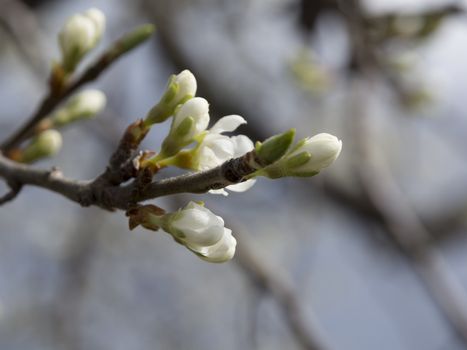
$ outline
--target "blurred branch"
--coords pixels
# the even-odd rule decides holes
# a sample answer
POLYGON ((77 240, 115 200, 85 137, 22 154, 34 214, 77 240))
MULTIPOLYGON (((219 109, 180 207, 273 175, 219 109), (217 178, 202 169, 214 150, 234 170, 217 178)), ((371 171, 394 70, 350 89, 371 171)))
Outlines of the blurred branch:
POLYGON ((104 222, 103 217, 104 212, 99 210, 89 212, 87 211, 78 213, 77 218, 69 226, 74 231, 69 236, 65 249, 65 255, 61 264, 62 274, 62 280, 60 284, 60 288, 54 304, 55 306, 51 311, 51 316, 52 326, 57 335, 64 344, 62 344, 67 350, 78 350, 85 349, 79 331, 80 313, 81 305, 85 300, 88 283, 88 274, 92 265, 100 230, 104 222))
POLYGON ((136 33, 145 32, 152 33, 153 29, 151 26, 144 25, 125 35, 114 43, 99 59, 92 64, 83 72, 81 76, 58 89, 51 87, 48 94, 44 99, 32 117, 4 142, 0 146, 0 151, 7 152, 32 135, 34 129, 37 124, 48 115, 63 101, 82 86, 96 79, 111 65, 117 60, 150 36, 146 36, 143 40, 138 41, 132 40, 136 33))
POLYGON ((10 188, 10 189, 7 193, 2 196, 0 196, 0 206, 16 198, 17 194, 18 195, 22 188, 22 185, 13 182, 9 182, 8 185, 10 188))
MULTIPOLYGON (((175 16, 166 15, 175 10, 170 7, 175 5, 171 2, 168 6, 165 2, 157 3, 157 11, 152 7, 156 4, 147 2, 144 4, 155 18, 155 22, 158 23, 158 34, 157 38, 161 43, 168 58, 179 70, 187 68, 197 73, 197 68, 186 54, 175 36, 174 25, 173 21, 175 16)), ((211 86, 204 74, 197 74, 201 94, 211 102, 212 108, 219 115, 229 115, 233 110, 242 115, 249 115, 248 124, 242 127, 250 138, 258 140, 264 139, 277 131, 268 129, 268 125, 260 122, 261 118, 255 118, 249 110, 242 110, 242 105, 230 98, 223 98, 222 94, 219 94, 216 86, 211 86)), ((381 214, 363 193, 351 193, 334 181, 322 177, 321 181, 310 181, 309 185, 324 191, 338 206, 344 204, 347 209, 364 218, 380 224, 383 220, 381 214)), ((441 237, 449 236, 459 225, 464 225, 466 208, 466 204, 462 204, 439 217, 430 216, 421 218, 424 225, 441 237)), ((354 44, 354 51, 361 53, 359 57, 376 70, 379 66, 374 51, 369 49, 365 39, 366 33, 361 39, 359 32, 361 27, 355 28, 355 24, 348 18, 352 27, 354 44)), ((343 1, 343 11, 354 6, 353 0, 343 1)), ((363 16, 360 15, 359 24, 363 23, 363 16)))
POLYGON ((286 321, 296 340, 304 349, 315 350, 320 350, 329 349, 325 344, 323 337, 315 324, 307 320, 302 311, 302 307, 298 298, 292 287, 277 273, 277 269, 273 267, 270 261, 266 261, 263 257, 258 257, 258 250, 252 251, 249 244, 244 243, 246 235, 239 232, 239 228, 233 228, 237 235, 237 251, 235 260, 255 285, 258 288, 266 291, 272 295, 282 309, 285 316, 286 321))
MULTIPOLYGON (((382 217, 384 226, 386 230, 401 249, 411 260, 434 300, 440 308, 448 321, 457 332, 465 343, 467 343, 467 295, 461 283, 451 271, 438 251, 431 243, 431 234, 421 221, 391 175, 391 171, 381 157, 374 154, 374 143, 368 133, 361 137, 363 158, 359 165, 358 171, 361 185, 374 207, 382 217)), ((369 123, 369 118, 365 117, 365 111, 360 111, 356 114, 365 118, 358 125, 360 135, 364 132, 363 125, 369 123)), ((360 108, 365 105, 362 97, 359 102, 360 108)))
MULTIPOLYGON (((312 350, 322 350, 329 349, 319 328, 315 321, 309 317, 305 317, 299 298, 293 288, 284 277, 278 273, 278 268, 273 266, 273 264, 259 254, 257 249, 253 250, 248 242, 247 234, 240 227, 232 226, 232 220, 228 220, 228 215, 222 214, 235 234, 237 242, 237 247, 234 261, 239 265, 258 290, 269 293, 276 301, 283 311, 287 324, 294 336, 294 339, 300 344, 303 349, 312 350)), ((182 207, 185 203, 184 197, 177 196, 170 197, 176 208, 182 207)))
POLYGON ((41 79, 47 74, 45 70, 49 68, 49 63, 44 53, 45 42, 37 19, 33 11, 21 1, 17 0, 3 0, 1 3, 2 9, 0 12, 0 24, 6 32, 11 38, 12 43, 16 46, 21 56, 26 62, 28 67, 35 76, 41 79))
POLYGON ((359 93, 356 99, 355 104, 353 127, 359 136, 355 138, 359 143, 360 159, 357 170, 361 186, 375 210, 381 218, 385 229, 390 236, 397 244, 405 255, 410 258, 427 289, 449 323, 459 336, 462 341, 467 345, 467 295, 460 282, 451 271, 444 261, 441 255, 431 243, 431 234, 421 221, 393 177, 389 168, 381 155, 376 153, 375 144, 379 144, 372 138, 371 121, 367 112, 369 100, 367 91, 372 91, 374 79, 378 67, 372 64, 371 51, 364 49, 367 36, 362 21, 362 11, 359 0, 352 0, 352 4, 346 2, 343 8, 351 25, 351 37, 357 51, 357 66, 365 84, 361 89, 354 89, 359 93))

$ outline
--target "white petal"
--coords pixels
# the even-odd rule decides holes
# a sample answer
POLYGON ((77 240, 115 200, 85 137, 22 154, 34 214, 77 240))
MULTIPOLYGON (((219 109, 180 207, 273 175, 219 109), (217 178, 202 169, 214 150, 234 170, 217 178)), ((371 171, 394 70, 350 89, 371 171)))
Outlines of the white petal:
POLYGON ((212 194, 227 196, 228 196, 228 192, 223 189, 219 189, 215 190, 209 190, 209 193, 212 194))
POLYGON ((176 129, 187 117, 193 117, 195 121, 196 134, 206 129, 209 122, 209 105, 207 101, 203 98, 196 97, 191 99, 184 103, 176 113, 173 120, 172 129, 176 129))
POLYGON ((252 150, 253 150, 254 146, 253 142, 246 136, 244 135, 237 135, 239 136, 234 136, 230 138, 234 148, 233 157, 239 157, 243 155, 252 150))
POLYGON ((242 117, 238 115, 230 115, 221 118, 211 127, 210 132, 219 134, 225 132, 229 132, 233 131, 238 128, 241 124, 246 124, 246 120, 242 117))
POLYGON ((178 101, 184 98, 188 95, 193 97, 196 94, 197 86, 196 78, 194 76, 189 70, 184 70, 175 77, 175 81, 179 86, 179 90, 178 92, 175 100, 178 101))
POLYGON ((204 170, 212 168, 219 165, 233 157, 234 149, 233 145, 229 137, 223 135, 217 134, 208 134, 203 141, 200 147, 199 152, 198 158, 199 164, 199 170, 204 170))
POLYGON ((231 185, 226 187, 227 190, 237 192, 242 192, 246 191, 252 187, 255 184, 256 180, 257 179, 251 179, 237 184, 231 185))
POLYGON ((222 238, 219 242, 214 245, 198 251, 202 256, 201 258, 205 260, 210 262, 217 263, 225 262, 229 260, 234 256, 237 242, 235 238, 232 236, 232 232, 230 229, 224 228, 224 234, 222 238))
POLYGON ((92 8, 83 13, 85 16, 92 20, 96 28, 96 39, 98 40, 102 35, 105 29, 106 19, 104 14, 100 10, 95 8, 92 8))
POLYGON ((210 221, 210 217, 208 213, 194 209, 188 209, 178 213, 172 224, 174 228, 182 231, 191 230, 195 230, 203 228, 207 226, 210 221))
POLYGON ((183 232, 187 233, 186 234, 185 243, 189 246, 197 246, 201 247, 210 246, 216 244, 222 239, 223 235, 224 227, 222 226, 210 226, 196 233, 188 230, 183 232))

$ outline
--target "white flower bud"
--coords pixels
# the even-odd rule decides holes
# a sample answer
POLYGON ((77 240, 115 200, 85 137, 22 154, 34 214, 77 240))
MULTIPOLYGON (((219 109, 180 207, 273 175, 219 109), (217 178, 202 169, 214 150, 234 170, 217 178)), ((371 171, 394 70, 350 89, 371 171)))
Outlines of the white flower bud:
POLYGON ((88 89, 76 95, 70 103, 73 102, 74 104, 75 113, 79 113, 81 115, 93 116, 101 112, 105 108, 106 102, 106 98, 105 94, 101 91, 96 89, 88 89))
POLYGON ((294 150, 286 157, 289 161, 289 170, 293 172, 294 175, 298 176, 309 173, 318 172, 322 169, 328 167, 340 154, 342 147, 342 141, 330 134, 326 133, 321 133, 305 140, 298 148, 294 150), (302 154, 304 154, 308 157, 307 152, 310 156, 309 159, 303 164, 295 166, 293 164, 293 158, 302 154))
POLYGON ((215 244, 222 238, 224 230, 224 222, 222 218, 214 214, 206 208, 194 202, 190 202, 186 207, 171 217, 169 224, 171 233, 184 242, 187 246, 196 247, 210 246, 215 244))
POLYGON ((184 147, 193 142, 195 137, 205 130, 209 122, 209 103, 203 98, 196 97, 189 100, 179 107, 173 119, 169 135, 164 139, 159 157, 163 157, 167 158, 176 154, 184 147))
POLYGON ((106 103, 106 97, 104 93, 99 90, 93 89, 88 89, 74 96, 68 101, 64 107, 60 109, 51 116, 52 124, 55 127, 65 125, 81 119, 91 118, 102 111, 105 107, 106 103))
POLYGON ((62 143, 62 139, 61 135, 57 130, 50 129, 40 133, 38 136, 34 138, 28 146, 22 151, 21 161, 26 163, 32 162, 41 158, 48 157, 55 155, 61 149, 62 143))
POLYGON ((51 129, 43 132, 38 136, 36 143, 36 147, 40 148, 43 152, 45 154, 49 156, 56 154, 60 149, 62 145, 62 138, 61 133, 55 130, 51 129))
POLYGON ((231 259, 234 255, 236 246, 236 240, 232 235, 232 231, 224 227, 224 222, 222 218, 214 214, 205 207, 194 202, 190 202, 187 206, 176 213, 166 215, 167 219, 160 220, 164 229, 172 235, 180 243, 184 245, 203 259, 210 262, 224 262, 231 259))
POLYGON ((185 143, 189 142, 197 135, 206 129, 209 123, 209 103, 203 98, 197 97, 189 100, 183 104, 175 114, 171 127, 171 134, 179 139, 179 143, 185 143), (187 130, 179 130, 189 116, 194 119, 187 130))
POLYGON ((197 88, 197 83, 193 74, 189 70, 185 70, 177 75, 172 75, 169 80, 165 91, 161 99, 148 113, 145 119, 145 124, 150 125, 156 123, 161 123, 173 115, 178 105, 184 103, 195 96, 197 88))
POLYGON ((96 36, 96 41, 100 40, 105 30, 106 20, 105 16, 102 11, 96 8, 91 8, 84 12, 85 16, 93 21, 95 26, 96 36))
POLYGON ((175 107, 188 97, 195 97, 197 88, 197 83, 196 79, 192 73, 188 70, 184 70, 174 77, 173 83, 178 84, 178 90, 176 94, 173 99, 173 104, 175 104, 174 108, 175 107))
POLYGON ((97 45, 103 33, 105 26, 105 16, 100 10, 93 8, 84 13, 71 16, 66 22, 59 34, 59 42, 62 53, 63 67, 67 72, 72 72, 81 59, 91 50, 97 45))

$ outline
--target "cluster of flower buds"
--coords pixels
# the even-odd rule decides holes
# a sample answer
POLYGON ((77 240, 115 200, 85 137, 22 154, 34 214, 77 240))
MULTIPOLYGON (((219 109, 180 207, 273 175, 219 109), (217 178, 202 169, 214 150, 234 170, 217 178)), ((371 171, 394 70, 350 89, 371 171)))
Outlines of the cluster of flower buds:
MULTIPOLYGON (((240 183, 228 186, 226 189, 241 192, 250 188, 259 176, 274 178, 289 176, 307 177, 315 175, 322 169, 330 165, 338 156, 343 143, 331 134, 319 134, 313 137, 303 139, 294 144, 295 129, 271 137, 263 142, 257 142, 255 146, 246 135, 229 136, 224 134, 233 132, 241 125, 246 123, 245 119, 237 115, 230 115, 222 118, 209 128, 209 104, 204 98, 196 97, 196 80, 192 73, 186 70, 170 78, 165 92, 162 98, 149 112, 142 124, 147 128, 156 123, 160 123, 172 117, 170 131, 164 140, 158 153, 154 152, 139 161, 140 168, 158 169, 168 166, 173 166, 195 171, 202 171, 214 168, 234 158, 240 157, 250 152, 253 156, 248 158, 248 166, 253 170, 240 183)), ((191 201, 186 207, 175 213, 167 214, 154 206, 142 206, 128 212, 130 219, 130 229, 140 225, 148 229, 157 230, 161 228, 172 235, 176 241, 185 246, 202 258, 211 262, 223 262, 232 258, 235 252, 236 242, 231 230, 224 228, 224 221, 203 206, 191 201)), ((210 191, 227 195, 225 189, 210 191)))
MULTIPOLYGON (((197 84, 195 77, 190 71, 184 70, 180 74, 172 76, 169 80, 165 93, 159 102, 149 112, 144 122, 147 125, 162 122, 173 116, 169 133, 163 141, 160 152, 150 159, 146 160, 146 164, 157 164, 157 168, 171 165, 186 169, 198 171, 213 168, 232 158, 238 157, 254 149, 254 144, 246 135, 239 135, 230 137, 222 133, 234 131, 237 127, 247 122, 238 115, 225 116, 208 129, 210 119, 209 114, 209 104, 204 98, 195 97, 197 84), (196 144, 190 149, 184 149, 191 144, 196 144)), ((253 185, 255 180, 251 179, 242 183, 228 186, 229 190, 240 192, 247 190, 253 185)), ((212 190, 211 193, 227 194, 226 190, 212 190)))
POLYGON ((105 16, 101 11, 95 8, 92 8, 81 14, 76 14, 70 17, 66 22, 59 34, 59 43, 62 54, 62 67, 68 74, 74 71, 77 65, 87 53, 93 49, 99 42, 105 29, 105 16))
MULTIPOLYGON (((322 169, 330 165, 338 156, 342 147, 341 141, 331 134, 321 134, 300 140, 293 145, 296 131, 292 129, 255 144, 245 135, 228 135, 247 122, 239 115, 229 115, 221 118, 210 127, 209 104, 203 97, 196 97, 197 82, 191 71, 185 70, 177 75, 171 76, 161 99, 147 114, 145 118, 134 123, 128 127, 121 144, 135 151, 152 126, 171 119, 170 129, 162 144, 159 152, 144 152, 132 162, 138 170, 135 181, 142 189, 157 171, 164 167, 173 166, 194 171, 204 171, 218 167, 234 158, 239 158, 226 164, 226 168, 236 166, 241 170, 232 178, 226 179, 227 190, 242 192, 248 190, 256 181, 256 177, 263 176, 274 179, 286 176, 306 177, 315 175, 322 169)), ((230 229, 225 228, 223 219, 198 203, 191 202, 183 208, 173 213, 167 213, 162 209, 153 205, 138 206, 128 210, 130 229, 140 226, 153 230, 163 229, 177 241, 201 258, 210 262, 226 262, 234 256, 237 243, 230 229)), ((98 90, 87 90, 71 97, 69 101, 39 124, 30 143, 17 152, 15 159, 24 162, 31 162, 56 154, 62 145, 61 134, 55 129, 79 120, 90 118, 101 111, 106 103, 106 96, 98 90)), ((62 63, 54 66, 51 79, 51 92, 58 91, 65 86, 67 80, 84 56, 97 45, 104 31, 106 17, 98 10, 93 8, 83 13, 72 16, 65 24, 59 35, 59 42, 62 53, 62 63)), ((147 38, 154 30, 153 26, 147 24, 121 38, 110 53, 124 53, 147 38)), ((209 191, 227 195, 224 189, 209 191)), ((213 170, 224 172, 225 168, 213 170)))
POLYGON ((210 211, 201 204, 194 202, 189 202, 185 207, 174 213, 165 214, 160 208, 149 205, 137 208, 129 212, 131 228, 140 225, 148 229, 155 230, 161 228, 172 236, 174 240, 188 248, 191 251, 204 260, 215 263, 225 262, 229 260, 234 256, 236 247, 236 241, 230 229, 224 227, 224 220, 210 211))

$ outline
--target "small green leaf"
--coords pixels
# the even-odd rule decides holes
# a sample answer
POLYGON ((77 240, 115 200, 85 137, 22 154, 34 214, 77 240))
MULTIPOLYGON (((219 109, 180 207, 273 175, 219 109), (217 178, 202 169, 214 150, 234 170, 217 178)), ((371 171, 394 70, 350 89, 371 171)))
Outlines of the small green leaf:
POLYGON ((295 133, 295 129, 291 129, 281 134, 275 135, 271 137, 266 140, 261 144, 257 144, 256 149, 256 154, 263 164, 268 165, 273 163, 280 159, 287 151, 292 143, 294 139, 295 133))

